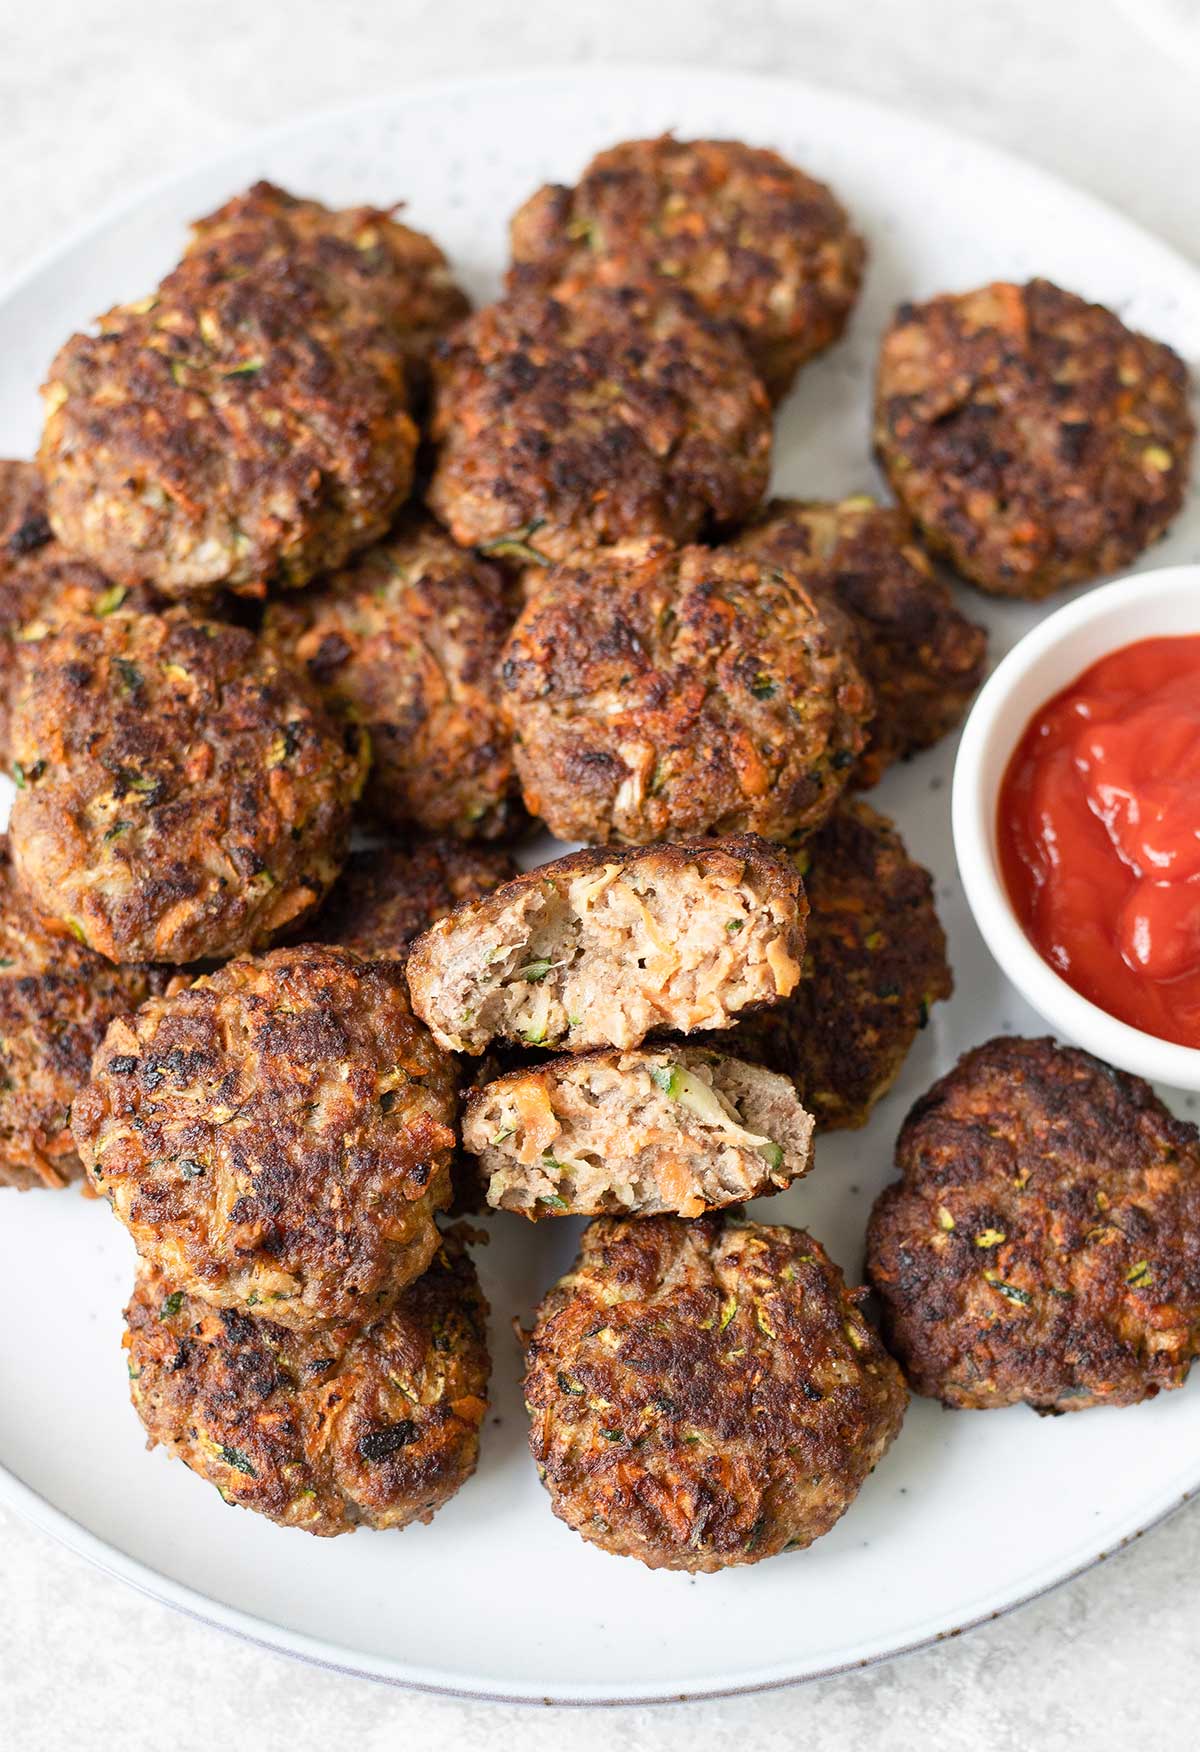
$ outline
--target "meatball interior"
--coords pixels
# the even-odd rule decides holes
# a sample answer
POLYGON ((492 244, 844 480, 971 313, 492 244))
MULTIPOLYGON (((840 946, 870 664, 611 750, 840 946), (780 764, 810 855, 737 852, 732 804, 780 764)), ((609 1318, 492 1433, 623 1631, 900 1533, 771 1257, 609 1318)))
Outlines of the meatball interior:
POLYGON ((464 903, 415 942, 407 966, 414 1007, 444 1047, 477 1055, 495 1039, 578 1052, 601 1046, 633 1048, 654 1030, 719 1028, 740 1011, 788 995, 799 979, 806 909, 800 878, 791 862, 764 841, 746 836, 615 851, 591 847, 528 872, 479 901, 464 903))
POLYGON ((697 1048, 579 1054, 509 1073, 469 1094, 462 1141, 489 1176, 488 1203, 531 1218, 620 1212, 642 1216, 672 1213, 688 1218, 780 1190, 811 1167, 813 1123, 787 1079, 738 1060, 697 1048))

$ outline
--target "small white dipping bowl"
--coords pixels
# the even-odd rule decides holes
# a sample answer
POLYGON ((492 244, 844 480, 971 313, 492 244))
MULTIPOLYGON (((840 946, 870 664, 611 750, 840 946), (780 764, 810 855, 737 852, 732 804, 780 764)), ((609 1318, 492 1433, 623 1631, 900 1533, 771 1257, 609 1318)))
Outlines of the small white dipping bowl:
POLYGON ((982 689, 966 723, 955 766, 952 799, 952 825, 957 862, 968 903, 986 944, 1001 969, 1059 1036, 1128 1071, 1177 1088, 1200 1091, 1200 1050, 1167 1042, 1118 1020, 1071 988, 1041 956, 1016 917, 999 867, 996 818, 999 789, 1010 758, 1037 711, 1102 657, 1132 643, 1152 637, 1200 634, 1200 564, 1140 573, 1097 588, 1054 613, 1024 637, 1002 661, 982 689))

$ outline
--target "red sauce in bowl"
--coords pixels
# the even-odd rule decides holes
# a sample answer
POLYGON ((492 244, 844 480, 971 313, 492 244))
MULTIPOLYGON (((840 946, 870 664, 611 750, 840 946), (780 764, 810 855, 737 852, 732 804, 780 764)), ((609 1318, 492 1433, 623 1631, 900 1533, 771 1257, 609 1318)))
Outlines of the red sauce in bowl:
POLYGON ((1041 709, 1025 730, 1000 786, 997 825, 1001 871, 1017 917, 1042 956, 1077 991, 1115 1017, 1165 1040, 1200 1048, 1200 636, 1153 638, 1126 646, 1098 662, 1041 709))

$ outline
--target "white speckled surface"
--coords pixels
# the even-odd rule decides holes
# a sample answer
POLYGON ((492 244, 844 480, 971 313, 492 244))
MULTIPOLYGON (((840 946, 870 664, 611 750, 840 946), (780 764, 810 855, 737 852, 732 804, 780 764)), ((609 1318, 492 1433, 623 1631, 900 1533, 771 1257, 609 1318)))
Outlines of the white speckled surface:
MULTIPOLYGON (((911 0, 902 8, 885 0, 776 0, 607 1, 339 5, 259 0, 248 10, 201 0, 182 6, 51 0, 21 7, 0 5, 0 107, 5 225, 0 240, 1 277, 136 182, 171 171, 259 126, 430 76, 558 61, 639 59, 793 72, 906 105, 1021 151, 1110 199, 1194 255, 1200 222, 1194 70, 1140 35, 1127 10, 1102 0, 911 0)), ((546 1747, 568 1734, 579 1751, 617 1738, 640 1751, 741 1738, 757 1748, 862 1742, 873 1748, 1039 1747, 1195 1744, 1199 1519, 1184 1513, 1111 1563, 1006 1621, 897 1664, 793 1693, 671 1710, 563 1716, 408 1696, 302 1668, 184 1621, 96 1574, 11 1519, 0 1520, 0 1747, 173 1748, 309 1746, 546 1747)))

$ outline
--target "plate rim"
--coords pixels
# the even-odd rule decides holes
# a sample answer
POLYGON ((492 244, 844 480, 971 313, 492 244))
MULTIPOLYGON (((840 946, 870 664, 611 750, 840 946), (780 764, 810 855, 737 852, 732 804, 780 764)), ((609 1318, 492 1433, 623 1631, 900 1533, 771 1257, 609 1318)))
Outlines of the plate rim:
POLYGON ((1091 207, 1093 215, 1138 236, 1139 244, 1200 278, 1200 264, 1109 200, 1023 155, 891 102, 797 77, 748 69, 732 71, 677 63, 603 61, 586 64, 545 64, 535 67, 416 80, 393 91, 314 110, 301 118, 254 129, 241 139, 193 157, 185 166, 139 182, 132 192, 114 197, 35 254, 23 267, 0 280, 0 309, 64 257, 182 181, 217 170, 249 150, 274 147, 310 129, 392 108, 409 100, 437 100, 489 89, 545 84, 567 79, 599 84, 614 77, 679 85, 692 82, 737 87, 752 85, 885 117, 934 141, 951 144, 994 166, 1016 167, 1027 179, 1058 195, 1069 194, 1075 204, 1091 207))
POLYGON ((1164 1525, 1195 1499, 1200 1483, 1172 1496, 1150 1518, 1121 1533, 1114 1542, 1061 1573, 1042 1578, 1030 1591, 995 1607, 980 1610, 962 1623, 871 1651, 865 1655, 794 1673, 763 1672, 737 1684, 691 1685, 625 1693, 618 1686, 600 1692, 588 1687, 567 1688, 557 1695, 528 1683, 509 1690, 452 1683, 434 1670, 379 1656, 369 1665, 362 1654, 306 1632, 293 1631, 179 1583, 100 1537, 50 1502, 0 1462, 0 1507, 10 1508, 32 1526, 103 1573, 190 1620, 250 1644, 319 1669, 418 1693, 462 1700, 546 1708, 617 1708, 704 1702, 785 1690, 864 1670, 930 1648, 1007 1617, 1117 1557, 1146 1534, 1164 1525))
MULTIPOLYGON (((1116 1525, 1110 1542, 1059 1573, 1033 1572, 1033 1586, 951 1626, 899 1641, 886 1637, 860 1657, 825 1664, 751 1670, 740 1683, 659 1684, 630 1688, 582 1682, 550 1692, 523 1680, 502 1687, 455 1681, 451 1674, 382 1655, 370 1655, 272 1622, 171 1578, 97 1534, 46 1498, 0 1460, 0 1504, 96 1568, 196 1622, 325 1670, 414 1691, 475 1701, 557 1707, 624 1707, 736 1697, 782 1689, 852 1672, 950 1640, 1025 1606, 1090 1571, 1178 1513, 1200 1492, 1199 1458, 1186 1490, 1176 1480, 1158 1497, 1148 1517, 1144 1506, 1116 1525)), ((9 304, 45 274, 143 206, 193 177, 208 175, 256 150, 266 152, 314 129, 415 103, 446 101, 480 91, 534 87, 557 83, 654 82, 666 88, 695 84, 740 91, 768 88, 794 100, 815 99, 867 118, 878 118, 961 152, 994 170, 1017 171, 1031 190, 1042 188, 1121 234, 1136 238, 1140 252, 1194 279, 1200 308, 1200 265, 1108 200, 1014 151, 884 100, 783 74, 637 61, 568 63, 418 80, 387 92, 325 108, 247 133, 102 205, 0 283, 0 323, 9 304)))

